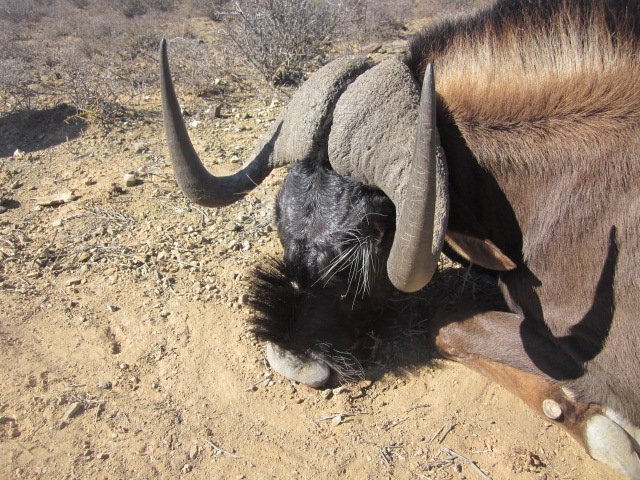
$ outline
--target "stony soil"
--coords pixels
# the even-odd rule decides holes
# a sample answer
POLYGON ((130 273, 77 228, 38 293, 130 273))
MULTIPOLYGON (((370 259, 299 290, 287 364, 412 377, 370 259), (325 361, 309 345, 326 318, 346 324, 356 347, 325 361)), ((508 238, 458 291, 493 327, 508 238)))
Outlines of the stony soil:
MULTIPOLYGON (((206 210, 188 203, 179 192, 166 159, 157 94, 136 107, 140 118, 128 120, 106 136, 93 124, 65 123, 57 112, 45 112, 32 118, 0 118, 0 211, 0 382, 0 478, 142 478, 255 479, 259 478, 568 479, 591 480, 618 477, 593 460, 566 433, 538 417, 507 391, 459 365, 419 354, 424 341, 422 329, 402 333, 387 342, 386 355, 373 356, 365 364, 366 380, 319 392, 288 381, 269 371, 261 345, 249 333, 245 301, 249 269, 267 256, 281 251, 272 223, 273 198, 286 172, 278 171, 245 199, 224 210, 206 210)), ((233 172, 281 107, 270 91, 228 97, 221 118, 214 118, 205 101, 184 96, 195 146, 215 173, 233 172)))

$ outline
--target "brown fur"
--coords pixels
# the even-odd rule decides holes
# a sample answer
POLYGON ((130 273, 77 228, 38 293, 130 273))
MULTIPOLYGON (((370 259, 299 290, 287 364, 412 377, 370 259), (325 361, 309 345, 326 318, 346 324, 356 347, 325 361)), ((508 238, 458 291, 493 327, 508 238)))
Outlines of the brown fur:
MULTIPOLYGON (((555 1, 557 8, 549 8, 548 2, 501 2, 494 10, 501 14, 481 15, 462 24, 439 50, 430 45, 428 36, 417 39, 413 46, 413 55, 420 57, 418 77, 422 78, 427 62, 435 64, 437 93, 467 142, 484 167, 513 171, 524 170, 531 173, 544 169, 561 169, 566 164, 584 163, 585 153, 594 162, 616 147, 620 140, 636 136, 640 124, 640 43, 626 9, 608 10, 602 2, 577 2, 555 1), (522 9, 509 9, 505 15, 500 4, 523 3, 522 9), (606 19, 614 16, 613 26, 606 19), (551 161, 562 157, 562 162, 551 161)), ((640 10, 640 5, 630 1, 629 10, 640 10)))
MULTIPOLYGON (((437 25, 415 38, 407 62, 417 78, 421 78, 427 63, 434 62, 438 100, 438 124, 449 167, 451 199, 449 229, 491 241, 518 265, 518 269, 498 275, 508 304, 528 331, 537 331, 545 340, 513 330, 509 341, 518 340, 522 346, 505 357, 495 336, 473 336, 474 350, 486 352, 487 358, 515 367, 534 365, 540 372, 572 390, 580 402, 608 405, 640 425, 640 330, 637 319, 640 294, 640 38, 640 1, 600 0, 504 0, 485 12, 437 25)), ((485 320, 501 323, 503 314, 487 312, 485 320)))

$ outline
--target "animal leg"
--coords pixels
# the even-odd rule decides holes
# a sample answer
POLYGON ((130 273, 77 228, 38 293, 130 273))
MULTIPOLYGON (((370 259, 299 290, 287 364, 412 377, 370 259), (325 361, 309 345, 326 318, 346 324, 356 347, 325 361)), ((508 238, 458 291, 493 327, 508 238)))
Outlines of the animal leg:
MULTIPOLYGON (((556 363, 559 376, 573 369, 573 359, 549 338, 530 329, 519 315, 496 311, 479 313, 467 310, 440 311, 437 317, 437 327, 434 339, 436 347, 443 356, 466 365, 500 384, 519 397, 538 413, 567 430, 585 449, 594 458, 634 479, 640 480, 640 447, 638 443, 638 428, 627 423, 605 406, 577 400, 570 390, 563 386, 561 382, 545 374, 531 358, 545 358, 556 363), (533 345, 538 351, 532 351, 533 345), (525 348, 524 341, 529 342, 525 348)), ((544 371, 551 371, 546 364, 544 371)))

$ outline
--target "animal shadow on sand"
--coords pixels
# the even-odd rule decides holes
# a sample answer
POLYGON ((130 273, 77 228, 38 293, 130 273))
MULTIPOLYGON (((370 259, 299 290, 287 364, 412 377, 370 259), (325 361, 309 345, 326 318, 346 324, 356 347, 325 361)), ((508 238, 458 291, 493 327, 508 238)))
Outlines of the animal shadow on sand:
POLYGON ((79 137, 86 126, 86 121, 77 115, 77 110, 65 104, 61 104, 51 108, 40 110, 25 110, 13 112, 0 117, 0 157, 8 157, 13 155, 16 150, 28 153, 37 151, 60 144, 74 138, 79 137))
POLYGON ((397 293, 390 299, 384 312, 373 324, 370 331, 366 333, 357 357, 361 362, 364 369, 364 377, 374 381, 379 379, 386 373, 391 372, 401 376, 418 367, 430 365, 435 358, 442 358, 436 350, 430 337, 433 333, 433 318, 438 309, 455 304, 466 303, 483 306, 489 310, 508 310, 500 292, 495 277, 482 272, 479 268, 447 267, 439 270, 427 286, 420 291, 412 294, 397 293))

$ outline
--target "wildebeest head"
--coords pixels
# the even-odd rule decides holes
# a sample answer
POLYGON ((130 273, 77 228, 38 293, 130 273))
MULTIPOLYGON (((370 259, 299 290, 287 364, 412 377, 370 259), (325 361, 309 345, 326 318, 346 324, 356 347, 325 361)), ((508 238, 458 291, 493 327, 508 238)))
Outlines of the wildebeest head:
POLYGON ((165 129, 177 181, 186 196, 200 205, 221 207, 235 202, 263 180, 275 166, 293 165, 277 197, 276 216, 284 257, 281 261, 272 259, 256 269, 251 302, 256 312, 254 330, 258 337, 267 341, 267 356, 273 368, 289 378, 316 387, 326 382, 332 370, 349 379, 354 364, 349 353, 355 335, 374 314, 394 287, 404 291, 417 291, 431 279, 442 247, 447 215, 446 167, 435 124, 435 93, 432 69, 428 67, 421 91, 404 62, 390 59, 374 67, 361 57, 341 57, 321 69, 300 88, 249 160, 237 173, 226 177, 215 177, 204 168, 189 139, 170 77, 165 41, 161 45, 161 83, 165 129))

